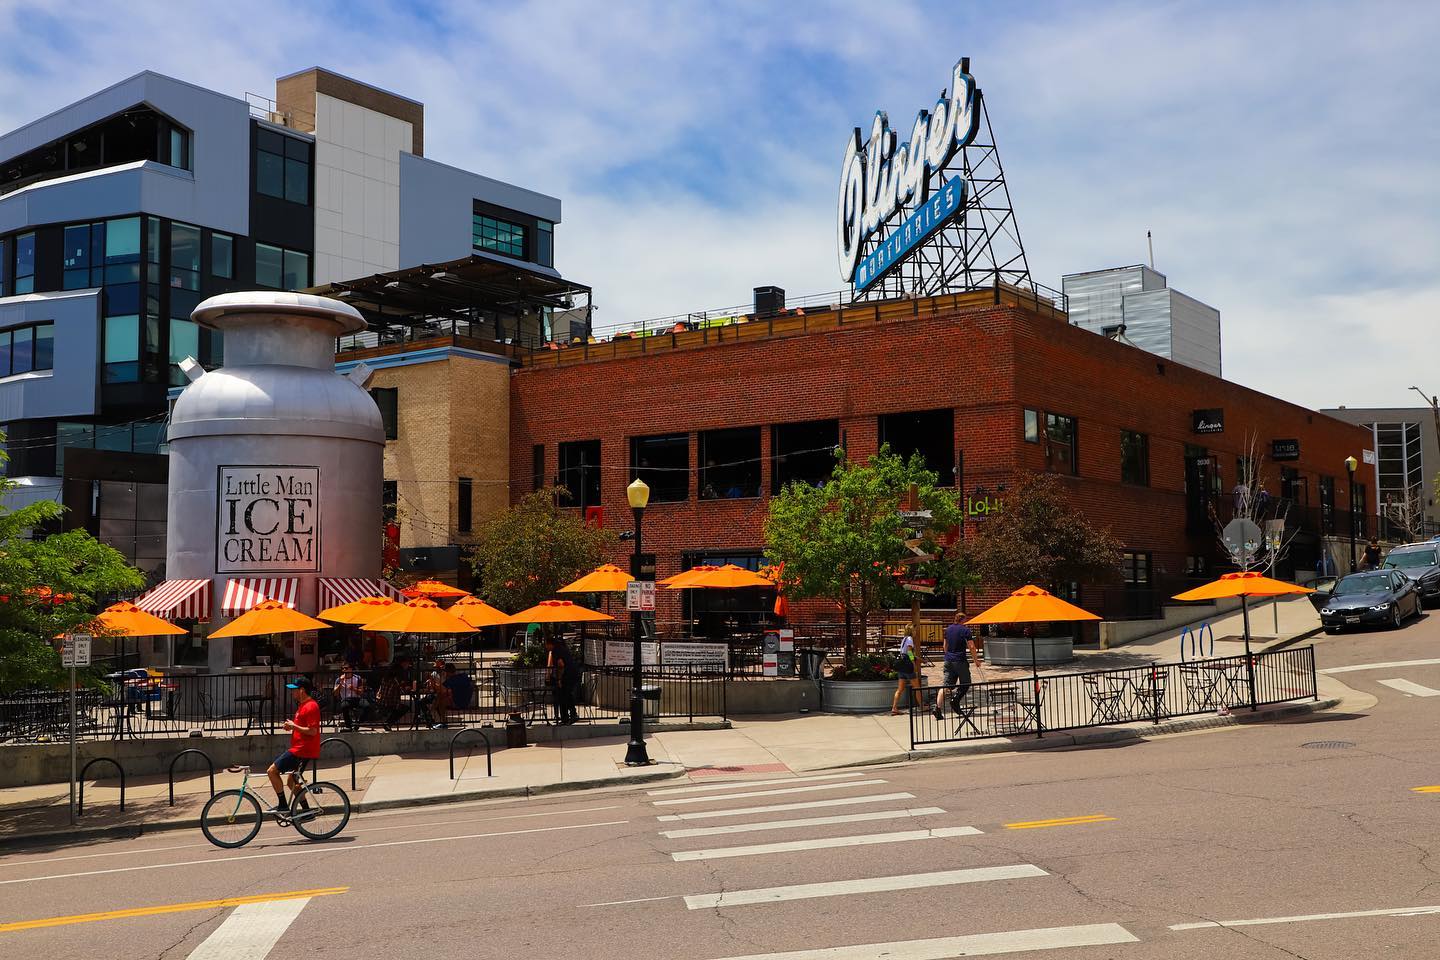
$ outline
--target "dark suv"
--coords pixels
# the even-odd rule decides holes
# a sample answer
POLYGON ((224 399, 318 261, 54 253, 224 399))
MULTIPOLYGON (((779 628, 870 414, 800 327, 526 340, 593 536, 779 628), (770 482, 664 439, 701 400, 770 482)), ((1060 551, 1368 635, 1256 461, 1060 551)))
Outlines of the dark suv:
POLYGON ((1440 542, 1427 541, 1394 547, 1385 558, 1384 565, 1400 570, 1416 581, 1422 601, 1427 604, 1440 601, 1440 542))

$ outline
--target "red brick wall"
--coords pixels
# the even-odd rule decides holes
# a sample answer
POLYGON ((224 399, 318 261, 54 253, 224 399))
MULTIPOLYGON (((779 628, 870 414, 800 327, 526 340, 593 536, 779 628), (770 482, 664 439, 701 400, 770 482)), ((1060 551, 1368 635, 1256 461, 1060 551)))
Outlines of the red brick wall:
MULTIPOLYGON (((1109 528, 1128 547, 1180 559, 1196 545, 1184 535, 1184 445, 1205 445, 1220 464, 1226 490, 1234 481, 1234 462, 1253 433, 1266 460, 1271 438, 1299 438, 1302 458, 1293 464, 1308 480, 1312 505, 1318 505, 1318 474, 1335 476, 1337 508, 1348 504, 1343 459, 1365 448, 1369 434, 1361 429, 1065 324, 1062 320, 1010 306, 966 307, 942 315, 584 363, 519 369, 513 375, 511 399, 511 473, 516 495, 530 488, 532 444, 545 444, 547 479, 555 476, 559 441, 601 439, 602 495, 607 525, 622 530, 632 526, 623 491, 629 478, 629 436, 837 418, 852 458, 868 456, 877 448, 877 414, 950 407, 955 410, 955 450, 963 451, 966 492, 1013 481, 1018 470, 1043 468, 1042 446, 1022 442, 1022 408, 1073 415, 1078 421, 1080 476, 1063 482, 1090 519, 1109 528), (1120 484, 1120 429, 1150 434, 1150 487, 1120 484), (1190 433, 1193 409, 1224 407, 1225 433, 1198 437, 1190 433)), ((694 475, 689 502, 652 505, 645 517, 645 547, 656 554, 661 578, 676 572, 685 550, 762 549, 766 499, 698 501, 694 475)), ((1271 495, 1279 494, 1279 466, 1266 464, 1271 495)), ((762 466, 762 491, 770 489, 770 464, 762 466)), ((762 430, 762 455, 769 457, 769 429, 762 430)), ((699 461, 692 436, 690 467, 699 461)), ((677 616, 674 603, 659 616, 677 616)))

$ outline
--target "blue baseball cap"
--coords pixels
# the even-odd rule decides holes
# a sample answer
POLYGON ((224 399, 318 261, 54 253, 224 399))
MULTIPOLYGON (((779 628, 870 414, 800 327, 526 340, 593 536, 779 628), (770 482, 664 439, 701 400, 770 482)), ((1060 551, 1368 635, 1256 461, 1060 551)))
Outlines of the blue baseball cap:
POLYGON ((309 693, 313 693, 314 687, 312 682, 306 677, 301 676, 294 679, 286 684, 286 689, 301 689, 309 693))

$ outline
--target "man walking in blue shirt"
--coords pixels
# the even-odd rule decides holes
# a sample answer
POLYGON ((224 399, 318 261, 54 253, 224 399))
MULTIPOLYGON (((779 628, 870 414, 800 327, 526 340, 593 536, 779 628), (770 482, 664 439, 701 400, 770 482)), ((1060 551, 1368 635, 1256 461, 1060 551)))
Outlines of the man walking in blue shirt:
POLYGON ((963 612, 957 611, 952 623, 944 629, 943 678, 942 690, 937 698, 933 712, 937 720, 943 720, 943 705, 947 698, 954 702, 964 697, 972 683, 970 664, 972 659, 976 670, 983 677, 983 662, 980 655, 979 645, 974 642, 973 632, 964 622, 967 618, 963 612))

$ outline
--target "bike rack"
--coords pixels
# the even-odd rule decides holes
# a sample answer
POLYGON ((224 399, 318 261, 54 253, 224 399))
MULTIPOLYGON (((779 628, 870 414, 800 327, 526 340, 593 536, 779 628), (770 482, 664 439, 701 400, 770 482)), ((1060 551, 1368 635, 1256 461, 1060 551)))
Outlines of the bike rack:
POLYGON ((173 807, 175 802, 174 787, 174 773, 177 762, 183 757, 189 754, 201 756, 205 760, 208 770, 210 797, 215 796, 215 771, 212 758, 204 751, 196 748, 188 748, 176 754, 169 763, 168 773, 169 805, 173 807))
POLYGON ((479 728, 465 728, 458 731, 451 740, 449 751, 449 777, 452 781, 456 779, 454 767, 455 751, 456 742, 466 733, 476 733, 483 739, 486 749, 487 777, 493 777, 491 744, 487 734, 479 728))
POLYGON ((108 757, 96 757, 87 762, 81 770, 79 777, 78 815, 83 815, 84 809, 84 785, 88 769, 98 763, 108 763, 114 766, 119 774, 120 784, 120 809, 122 813, 125 809, 125 773, 120 763, 115 759, 108 757))
MULTIPOLYGON (((345 739, 338 737, 331 737, 321 741, 321 754, 328 743, 338 743, 345 747, 349 755, 352 791, 357 790, 356 757, 354 749, 345 739)), ((318 779, 318 758, 313 768, 318 779)))

